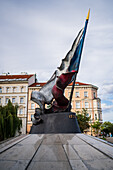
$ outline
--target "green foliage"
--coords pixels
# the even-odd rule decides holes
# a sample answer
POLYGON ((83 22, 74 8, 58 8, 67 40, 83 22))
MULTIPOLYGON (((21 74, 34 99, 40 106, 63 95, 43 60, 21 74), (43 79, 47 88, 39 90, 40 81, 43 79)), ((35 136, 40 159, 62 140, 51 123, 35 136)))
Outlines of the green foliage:
POLYGON ((101 131, 105 132, 107 134, 111 133, 113 136, 113 123, 112 123, 108 121, 107 123, 107 121, 105 122, 101 125, 101 131))
POLYGON ((20 132, 19 131, 22 125, 22 121, 17 117, 17 112, 18 108, 17 104, 16 106, 13 106, 10 100, 9 100, 7 105, 5 106, 0 106, 0 140, 3 140, 8 138, 11 137, 15 136, 16 131, 20 132))
POLYGON ((88 116, 87 109, 82 109, 82 113, 80 114, 81 113, 77 112, 77 118, 80 129, 83 134, 84 130, 89 128, 90 127, 89 123, 90 119, 90 116, 88 116))
POLYGON ((98 120, 91 125, 94 130, 95 134, 97 134, 98 136, 100 128, 102 123, 98 122, 100 121, 98 120))

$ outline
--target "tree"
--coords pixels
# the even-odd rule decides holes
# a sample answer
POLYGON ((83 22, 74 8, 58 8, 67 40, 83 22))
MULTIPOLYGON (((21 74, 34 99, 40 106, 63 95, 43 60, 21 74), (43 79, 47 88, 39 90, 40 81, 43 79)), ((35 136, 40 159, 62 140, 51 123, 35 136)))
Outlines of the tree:
POLYGON ((104 122, 101 126, 101 130, 103 133, 104 131, 106 135, 107 134, 111 133, 113 137, 113 123, 112 123, 108 121, 104 122))
POLYGON ((18 108, 17 104, 16 106, 13 106, 10 100, 9 100, 7 105, 5 106, 0 106, 0 140, 3 140, 8 138, 11 137, 15 136, 16 131, 20 132, 19 131, 22 125, 22 121, 17 117, 17 112, 18 108))
POLYGON ((80 129, 83 134, 84 130, 89 128, 90 127, 89 123, 90 119, 90 116, 88 116, 87 109, 82 109, 82 113, 80 114, 81 113, 77 112, 77 118, 80 129))
POLYGON ((95 134, 98 135, 99 135, 99 131, 102 123, 98 122, 100 121, 98 119, 97 121, 92 124, 94 125, 91 125, 94 130, 95 134))

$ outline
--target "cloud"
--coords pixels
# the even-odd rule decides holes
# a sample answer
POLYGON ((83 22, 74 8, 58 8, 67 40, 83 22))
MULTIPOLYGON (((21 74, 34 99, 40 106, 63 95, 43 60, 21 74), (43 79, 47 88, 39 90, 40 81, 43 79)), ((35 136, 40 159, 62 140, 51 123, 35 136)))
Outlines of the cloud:
POLYGON ((105 103, 104 103, 101 105, 103 110, 108 110, 112 108, 113 108, 113 105, 108 105, 105 103))

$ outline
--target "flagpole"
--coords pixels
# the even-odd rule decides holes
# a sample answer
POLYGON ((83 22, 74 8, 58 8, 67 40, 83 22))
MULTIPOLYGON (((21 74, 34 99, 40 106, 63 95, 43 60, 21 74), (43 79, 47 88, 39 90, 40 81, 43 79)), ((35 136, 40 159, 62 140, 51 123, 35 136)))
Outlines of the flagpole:
POLYGON ((73 83, 71 91, 70 98, 68 106, 68 112, 70 112, 71 108, 71 104, 73 93, 75 84, 77 73, 76 74, 75 72, 74 77, 73 83))
MULTIPOLYGON (((69 101, 68 108, 68 112, 72 111, 71 110, 71 103, 74 89, 76 79, 78 71, 74 74, 74 78, 72 87, 69 101)), ((86 28, 87 30, 87 24, 89 19, 90 9, 89 10, 86 18, 85 29, 84 37, 85 39, 86 28)), ((81 57, 83 46, 84 40, 83 38, 83 40, 80 51, 80 55, 81 57)))

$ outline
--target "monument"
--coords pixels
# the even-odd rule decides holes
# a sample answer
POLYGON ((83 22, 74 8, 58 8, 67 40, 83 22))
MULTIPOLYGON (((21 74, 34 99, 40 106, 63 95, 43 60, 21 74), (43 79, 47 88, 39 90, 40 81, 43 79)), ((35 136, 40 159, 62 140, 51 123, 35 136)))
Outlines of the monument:
POLYGON ((55 71, 52 76, 46 84, 38 91, 33 91, 31 95, 31 100, 35 102, 39 105, 39 106, 40 107, 35 109, 35 115, 34 113, 35 120, 33 121, 33 125, 30 132, 31 134, 38 133, 36 134, 45 133, 80 133, 80 129, 77 121, 76 114, 76 113, 71 112, 71 102, 75 83, 78 71, 79 71, 79 67, 82 53, 83 46, 87 28, 89 17, 90 10, 89 9, 88 14, 86 19, 84 28, 81 29, 73 43, 71 48, 70 50, 62 61, 61 65, 55 71), (67 99, 64 95, 64 91, 68 84, 72 83, 70 82, 73 82, 72 90, 71 91, 70 100, 67 99), (45 109, 45 104, 49 104, 52 106, 48 109, 45 109))

